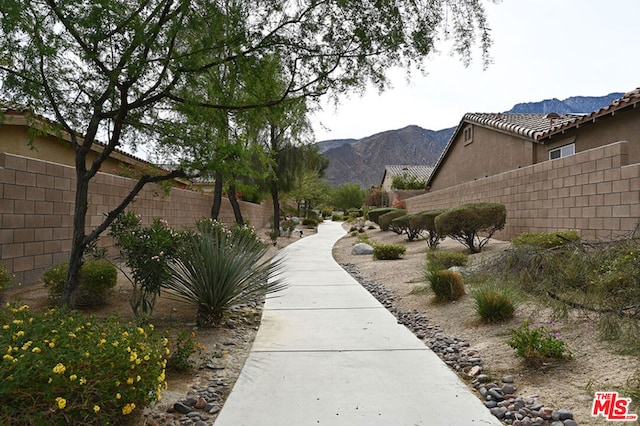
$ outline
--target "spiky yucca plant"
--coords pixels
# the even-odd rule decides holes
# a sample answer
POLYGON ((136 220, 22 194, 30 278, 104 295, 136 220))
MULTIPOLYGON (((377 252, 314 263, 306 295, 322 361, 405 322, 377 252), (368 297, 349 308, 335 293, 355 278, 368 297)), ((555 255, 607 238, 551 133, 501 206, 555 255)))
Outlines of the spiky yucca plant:
POLYGON ((171 264, 172 277, 165 285, 166 289, 179 298, 198 304, 197 325, 204 327, 218 326, 222 319, 224 312, 232 306, 247 302, 257 295, 264 295, 282 290, 286 284, 277 276, 282 266, 281 259, 263 259, 268 247, 258 239, 254 232, 246 227, 227 229, 223 225, 213 221, 206 220, 198 223, 196 232, 189 233, 185 236, 182 249, 176 261, 171 264))

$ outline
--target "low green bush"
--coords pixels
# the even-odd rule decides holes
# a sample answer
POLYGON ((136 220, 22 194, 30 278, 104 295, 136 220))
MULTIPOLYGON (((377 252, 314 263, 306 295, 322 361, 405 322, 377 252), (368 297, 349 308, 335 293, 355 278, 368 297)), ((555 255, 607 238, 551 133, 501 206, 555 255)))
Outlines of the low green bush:
POLYGON ((405 233, 409 241, 413 241, 417 238, 421 236, 426 229, 425 224, 421 217, 414 214, 408 214, 396 218, 392 220, 391 228, 395 232, 399 234, 405 233))
POLYGON ((343 215, 341 214, 337 214, 335 213, 331 215, 331 220, 334 221, 343 221, 344 219, 343 215))
MULTIPOLYGON (((390 229, 393 219, 406 215, 406 210, 400 209, 395 209, 392 211, 384 214, 378 218, 378 223, 382 231, 387 231, 390 229)), ((393 231, 396 232, 398 231, 393 231)))
POLYGON ((468 255, 465 253, 449 250, 444 250, 440 251, 428 251, 426 254, 427 266, 432 265, 441 269, 448 269, 454 266, 462 267, 467 265, 468 259, 468 255))
POLYGON ((380 225, 379 221, 379 217, 387 213, 398 210, 398 209, 390 207, 380 207, 382 208, 377 208, 369 210, 367 214, 368 219, 373 222, 379 225, 380 225))
POLYGON ((166 340, 153 331, 153 326, 140 327, 130 324, 123 324, 116 318, 101 319, 83 316, 79 312, 53 310, 43 313, 31 312, 28 306, 11 305, 0 309, 0 345, 4 354, 0 362, 0 425, 62 425, 75 424, 90 425, 125 424, 130 414, 159 399, 161 390, 165 388, 166 340))
POLYGON ((532 233, 525 233, 521 234, 512 240, 512 244, 516 247, 528 247, 541 249, 558 247, 572 242, 576 242, 580 240, 578 233, 574 230, 569 231, 548 232, 532 233))
POLYGON ((461 274, 457 272, 434 267, 429 269, 425 275, 426 280, 430 283, 430 287, 435 295, 435 302, 444 302, 457 300, 466 294, 461 274))
POLYGON ((183 371, 195 366, 195 362, 192 356, 196 353, 207 349, 197 341, 196 338, 195 332, 186 330, 181 330, 173 337, 168 337, 168 346, 170 353, 167 359, 166 368, 179 371, 183 371))
MULTIPOLYGON (((76 290, 76 306, 97 306, 105 303, 108 296, 111 291, 117 284, 117 269, 113 264, 106 260, 87 260, 81 267, 78 286, 76 290)), ((66 262, 44 271, 42 278, 45 286, 49 292, 49 297, 52 303, 57 304, 62 295, 67 274, 68 266, 66 262)))
POLYGON ((435 225, 435 218, 446 210, 428 210, 430 211, 425 211, 414 214, 410 219, 410 224, 412 228, 421 230, 428 233, 428 237, 426 238, 428 247, 432 249, 435 249, 444 236, 439 235, 435 225))
POLYGON ((527 363, 535 365, 555 359, 558 360, 570 358, 572 357, 571 351, 567 349, 559 333, 554 333, 542 325, 532 326, 528 322, 524 322, 520 327, 510 330, 511 337, 507 344, 516 350, 516 357, 524 359, 527 363))
POLYGON ((475 302, 475 309, 477 314, 484 322, 495 323, 505 321, 514 317, 515 311, 515 304, 513 294, 508 288, 491 285, 485 285, 472 290, 471 294, 475 302))
POLYGON ((406 252, 406 247, 400 244, 374 244, 373 258, 377 260, 393 260, 400 259, 406 252))
POLYGON ((479 253, 495 232, 504 228, 506 221, 506 209, 504 205, 496 203, 471 203, 447 210, 439 215, 435 219, 435 224, 438 234, 449 236, 469 248, 472 253, 479 253))
POLYGON ((307 227, 309 228, 313 228, 317 227, 318 223, 319 222, 315 219, 311 218, 306 218, 302 220, 302 225, 307 227))

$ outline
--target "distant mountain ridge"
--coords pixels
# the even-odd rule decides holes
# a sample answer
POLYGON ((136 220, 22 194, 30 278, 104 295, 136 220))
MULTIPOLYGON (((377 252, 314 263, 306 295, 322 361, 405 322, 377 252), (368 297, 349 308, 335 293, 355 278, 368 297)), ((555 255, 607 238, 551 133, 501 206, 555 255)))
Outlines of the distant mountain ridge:
MULTIPOLYGON (((364 188, 380 184, 386 165, 435 165, 443 150, 455 131, 455 127, 434 131, 412 125, 401 129, 385 131, 360 139, 339 139, 316 142, 320 150, 330 162, 325 174, 325 180, 330 184, 335 186, 345 183, 358 183, 364 188)), ((538 102, 518 103, 504 113, 522 113, 545 114, 550 112, 584 114, 592 112, 608 105, 614 100, 621 98, 625 93, 615 92, 601 97, 576 96, 561 100, 554 98, 538 102)))

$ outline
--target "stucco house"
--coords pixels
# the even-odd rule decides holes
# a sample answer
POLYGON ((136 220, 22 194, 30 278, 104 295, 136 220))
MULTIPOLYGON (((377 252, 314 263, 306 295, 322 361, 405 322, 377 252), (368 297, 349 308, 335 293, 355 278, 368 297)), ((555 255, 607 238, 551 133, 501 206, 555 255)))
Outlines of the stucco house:
POLYGON ((386 164, 381 183, 381 188, 385 191, 390 191, 392 188, 392 181, 395 176, 400 176, 404 174, 415 177, 418 180, 426 182, 433 170, 433 166, 421 165, 387 165, 386 164))
POLYGON ((640 87, 605 107, 586 115, 566 114, 517 114, 495 113, 468 113, 463 117, 439 159, 427 183, 429 190, 437 190, 551 160, 561 158, 619 141, 629 141, 629 163, 640 163, 640 107, 640 87))
POLYGON ((499 239, 510 239, 524 232, 553 232, 559 230, 577 230, 583 238, 617 238, 634 232, 640 223, 640 87, 626 94, 606 107, 585 115, 531 114, 465 114, 438 161, 427 183, 427 193, 404 200, 409 213, 454 207, 468 202, 495 202, 504 204, 507 209, 507 223, 504 230, 495 235, 499 239))

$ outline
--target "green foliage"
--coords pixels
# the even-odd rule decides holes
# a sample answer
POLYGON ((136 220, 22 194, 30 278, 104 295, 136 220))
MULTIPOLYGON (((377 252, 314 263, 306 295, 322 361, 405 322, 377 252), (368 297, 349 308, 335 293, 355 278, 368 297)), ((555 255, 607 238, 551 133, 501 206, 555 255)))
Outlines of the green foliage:
POLYGON ((310 218, 306 218, 302 220, 302 225, 307 227, 311 229, 316 228, 318 224, 318 221, 315 219, 310 218))
POLYGON ((356 233, 356 240, 355 244, 360 243, 371 244, 370 238, 368 234, 365 233, 367 232, 360 232, 356 233))
POLYGON ((287 236, 291 236, 291 234, 296 227, 297 226, 295 221, 291 219, 287 219, 281 223, 281 228, 285 235, 287 236))
POLYGON ((8 287, 12 282, 13 278, 5 266, 0 264, 0 291, 4 288, 8 287))
POLYGON ((504 205, 496 203, 471 203, 447 210, 439 215, 435 219, 435 225, 439 235, 446 235, 458 241, 467 247, 473 253, 480 252, 495 232, 504 228, 506 220, 506 209, 504 205))
POLYGON ((402 245, 398 244, 374 244, 373 249, 373 258, 377 260, 393 260, 400 259, 406 252, 406 247, 402 245))
MULTIPOLYGON (((406 215, 406 210, 399 209, 395 209, 378 217, 378 221, 381 231, 388 231, 392 224, 393 219, 406 215)), ((397 233, 397 229, 393 231, 397 233)))
POLYGON ((476 312, 481 319, 486 322, 493 323, 502 322, 513 318, 515 313, 515 305, 513 293, 508 287, 495 285, 488 285, 486 284, 472 290, 471 294, 475 302, 475 308, 476 312))
POLYGON ((532 233, 523 233, 512 240, 512 244, 516 247, 528 247, 541 249, 558 247, 572 242, 576 242, 580 240, 578 233, 574 230, 569 231, 548 232, 532 233))
POLYGON ((223 224, 207 219, 197 222, 196 232, 190 232, 185 237, 178 258, 170 266, 173 275, 163 286, 175 296, 198 305, 196 321, 198 325, 204 327, 218 326, 222 319, 224 312, 232 306, 250 301, 255 297, 275 292, 285 288, 281 279, 273 279, 273 275, 278 273, 281 267, 281 260, 262 259, 268 247, 260 241, 253 231, 238 232, 238 228, 227 229, 223 224))
MULTIPOLYGON (((110 292, 117 285, 117 269, 112 263, 106 260, 86 260, 81 268, 79 284, 76 291, 76 306, 97 306, 105 303, 106 299, 110 292)), ((57 304, 61 298, 64 287, 68 269, 68 263, 64 263, 54 266, 44 271, 42 280, 49 293, 49 298, 52 302, 57 304)))
POLYGON ((445 302, 457 300, 466 294, 461 274, 457 272, 444 269, 442 269, 434 265, 426 269, 424 279, 430 283, 430 286, 435 296, 435 302, 445 302))
POLYGON ((426 184, 426 180, 417 177, 406 172, 405 172, 400 175, 392 176, 392 188, 400 190, 421 190, 425 189, 426 184))
POLYGON ((171 274, 169 264, 176 256, 180 243, 181 236, 169 228, 167 222, 155 217, 150 226, 142 226, 141 218, 132 211, 128 211, 119 215, 110 227, 110 235, 114 237, 116 246, 120 251, 120 255, 131 272, 131 276, 127 275, 133 286, 132 297, 130 302, 134 313, 138 318, 149 318, 152 314, 156 299, 160 294, 163 283, 168 280, 171 274))
POLYGON ((344 219, 343 215, 341 214, 333 213, 331 217, 332 221, 343 221, 344 219))
POLYGON ((380 225, 379 220, 380 216, 390 212, 400 210, 395 208, 389 207, 383 207, 381 208, 377 208, 369 210, 367 214, 368 219, 373 222, 379 225, 380 225))
POLYGON ((195 332, 184 330, 180 330, 173 338, 169 338, 167 345, 170 351, 169 357, 167 359, 166 367, 173 370, 182 371, 192 368, 195 364, 192 355, 205 349, 196 339, 195 332))
POLYGON ((160 398, 160 392, 165 385, 166 342, 155 333, 152 326, 140 327, 122 323, 116 318, 100 319, 84 316, 75 311, 51 310, 45 313, 30 312, 28 306, 10 306, 0 309, 0 342, 4 355, 0 362, 0 399, 6 403, 0 404, 0 424, 31 425, 59 425, 78 424, 89 425, 124 424, 132 412, 160 398))
POLYGON ((443 250, 441 251, 430 251, 426 253, 426 257, 427 263, 429 267, 436 267, 442 269, 448 269, 454 266, 462 267, 467 265, 468 260, 468 254, 450 250, 443 250))
POLYGON ((345 183, 337 187, 334 192, 332 198, 332 204, 339 210, 346 212, 353 208, 358 209, 362 208, 365 196, 365 192, 361 188, 359 184, 351 183, 345 183))
POLYGON ((379 187, 375 187, 370 190, 365 199, 364 204, 371 207, 389 207, 389 197, 388 193, 379 187))
POLYGON ((516 357, 522 358, 529 364, 535 365, 555 359, 557 360, 571 358, 572 354, 565 346, 565 344, 561 337, 560 333, 550 331, 543 325, 531 325, 527 321, 518 328, 510 329, 511 337, 507 344, 511 347, 516 350, 516 357))
POLYGON ((435 249, 443 238, 438 232, 435 225, 435 218, 446 210, 431 210, 429 211, 425 211, 414 214, 410 220, 411 225, 413 228, 420 229, 428 233, 427 242, 427 246, 431 249, 435 249))

